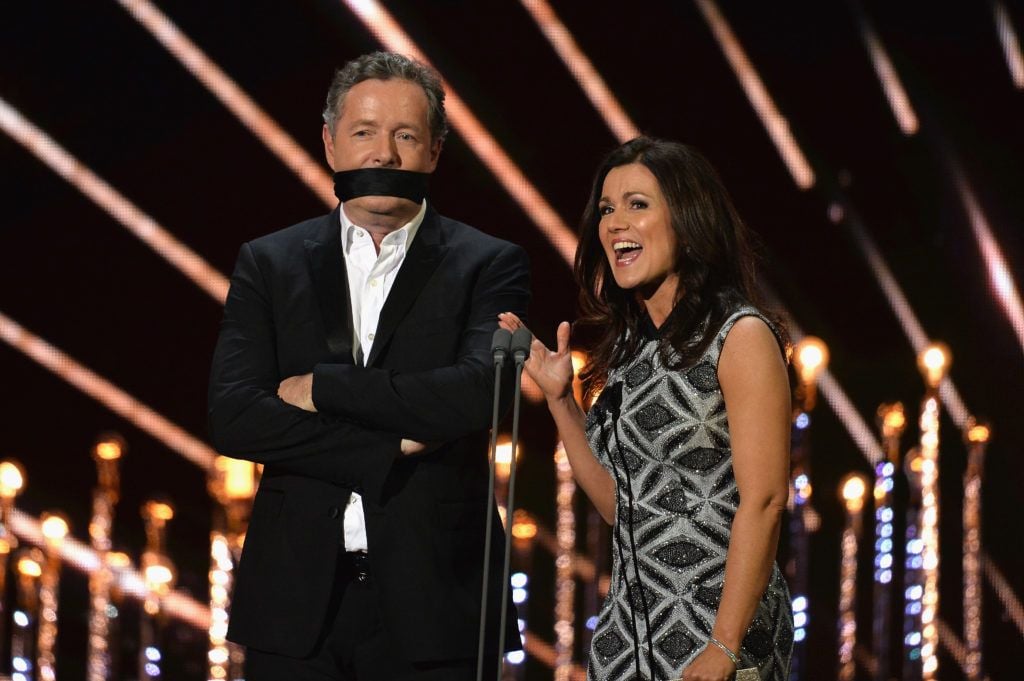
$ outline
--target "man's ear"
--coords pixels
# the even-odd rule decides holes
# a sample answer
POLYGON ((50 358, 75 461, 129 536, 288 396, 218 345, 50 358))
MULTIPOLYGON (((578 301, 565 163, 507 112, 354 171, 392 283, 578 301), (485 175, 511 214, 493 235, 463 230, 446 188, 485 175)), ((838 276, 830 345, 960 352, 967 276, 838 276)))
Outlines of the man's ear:
POLYGON ((328 126, 325 122, 322 129, 322 137, 324 145, 324 150, 327 163, 333 172, 335 170, 334 149, 334 139, 328 126))

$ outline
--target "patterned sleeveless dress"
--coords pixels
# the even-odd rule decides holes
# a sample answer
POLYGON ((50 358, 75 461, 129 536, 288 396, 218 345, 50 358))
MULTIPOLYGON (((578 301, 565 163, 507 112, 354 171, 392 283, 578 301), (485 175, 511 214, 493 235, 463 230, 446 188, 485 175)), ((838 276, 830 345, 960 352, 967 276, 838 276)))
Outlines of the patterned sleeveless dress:
MULTIPOLYGON (((739 307, 727 319, 701 359, 689 368, 675 372, 664 367, 657 351, 657 333, 649 322, 638 357, 611 372, 605 388, 587 416, 586 428, 592 449, 617 482, 617 511, 612 543, 613 561, 610 588, 595 629, 588 667, 588 681, 675 681, 708 643, 721 597, 731 525, 740 499, 733 471, 725 404, 717 377, 718 360, 728 332, 740 317, 752 315, 772 324, 754 307, 739 307)), ((787 681, 793 641, 793 622, 789 590, 776 564, 739 652, 742 667, 757 667, 762 681, 787 681)))

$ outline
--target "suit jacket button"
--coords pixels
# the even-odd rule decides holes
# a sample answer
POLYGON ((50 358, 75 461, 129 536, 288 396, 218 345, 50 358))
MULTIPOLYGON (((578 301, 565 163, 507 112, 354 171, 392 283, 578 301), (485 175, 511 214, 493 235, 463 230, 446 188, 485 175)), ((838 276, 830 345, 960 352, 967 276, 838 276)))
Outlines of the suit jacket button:
POLYGON ((338 518, 340 514, 340 509, 336 506, 331 506, 328 511, 330 518, 334 519, 338 518))

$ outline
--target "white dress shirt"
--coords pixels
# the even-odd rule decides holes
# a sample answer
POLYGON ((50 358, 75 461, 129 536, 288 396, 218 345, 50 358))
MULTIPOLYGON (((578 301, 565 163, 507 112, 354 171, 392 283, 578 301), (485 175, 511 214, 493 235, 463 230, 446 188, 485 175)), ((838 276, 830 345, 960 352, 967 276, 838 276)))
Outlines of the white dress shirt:
MULTIPOLYGON (((426 205, 425 199, 418 214, 407 224, 382 238, 379 255, 369 231, 350 222, 342 204, 340 212, 342 248, 346 266, 353 325, 353 359, 357 365, 364 365, 370 354, 381 311, 407 253, 425 215, 426 205)), ((368 551, 364 513, 360 495, 353 492, 344 513, 344 544, 346 551, 368 551)))

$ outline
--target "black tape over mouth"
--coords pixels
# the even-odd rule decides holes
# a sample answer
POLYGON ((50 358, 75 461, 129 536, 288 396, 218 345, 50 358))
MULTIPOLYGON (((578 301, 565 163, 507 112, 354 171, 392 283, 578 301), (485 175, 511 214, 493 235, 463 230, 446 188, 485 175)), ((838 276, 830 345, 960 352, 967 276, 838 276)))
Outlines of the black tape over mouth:
POLYGON ((389 168, 362 168, 338 172, 334 174, 335 195, 343 202, 365 196, 389 196, 401 198, 420 203, 426 198, 430 174, 389 168))

